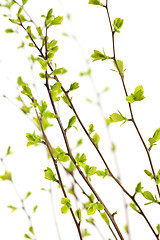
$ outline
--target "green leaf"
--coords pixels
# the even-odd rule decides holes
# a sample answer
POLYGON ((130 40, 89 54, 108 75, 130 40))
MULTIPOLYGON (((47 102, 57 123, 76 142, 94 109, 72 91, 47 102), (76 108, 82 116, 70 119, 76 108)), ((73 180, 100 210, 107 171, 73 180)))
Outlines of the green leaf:
POLYGON ((156 227, 158 232, 159 235, 160 233, 160 225, 159 223, 156 227))
POLYGON ((144 197, 145 198, 148 200, 153 201, 151 202, 156 202, 156 201, 154 197, 151 192, 147 191, 144 191, 142 194, 144 197))
POLYGON ((107 176, 108 176, 109 173, 107 169, 105 169, 105 171, 100 170, 96 171, 97 176, 99 176, 105 178, 107 176))
POLYGON ((100 211, 104 209, 103 205, 101 203, 97 202, 96 205, 97 203, 97 210, 99 210, 100 211))
POLYGON ((9 172, 5 171, 4 175, 0 175, 0 179, 3 181, 7 180, 11 181, 12 180, 12 176, 11 172, 9 172))
POLYGON ((115 32, 120 33, 119 29, 122 27, 124 20, 120 18, 116 18, 113 23, 114 30, 115 32))
POLYGON ((39 63, 41 64, 41 68, 45 71, 47 70, 47 60, 44 60, 40 58, 38 58, 39 63))
POLYGON ((27 96, 31 99, 33 98, 31 90, 28 86, 28 84, 24 84, 26 83, 22 84, 23 91, 22 89, 21 93, 27 96))
POLYGON ((150 147, 154 146, 152 145, 157 145, 155 143, 160 140, 160 128, 158 128, 154 133, 152 138, 149 138, 148 140, 150 144, 150 147))
POLYGON ((98 144, 100 140, 100 136, 96 133, 95 133, 92 138, 96 146, 98 146, 98 144))
POLYGON ((135 206, 135 203, 131 202, 130 205, 131 208, 135 211, 139 213, 139 209, 138 211, 136 204, 135 206))
POLYGON ((35 213, 37 211, 38 205, 35 205, 33 208, 33 213, 35 213))
POLYGON ((69 90, 70 91, 71 91, 75 90, 79 88, 79 83, 75 82, 71 84, 69 90))
POLYGON ((29 229, 29 230, 34 236, 34 231, 33 226, 30 226, 29 229))
POLYGON ((91 176, 95 174, 97 169, 97 167, 93 166, 89 167, 91 166, 87 165, 84 167, 84 170, 87 176, 91 176))
MULTIPOLYGON (((119 67, 120 73, 121 71, 122 76, 124 76, 124 72, 125 72, 123 61, 119 60, 116 61, 116 62, 114 61, 113 61, 115 68, 116 66, 117 72, 119 67), (117 66, 118 64, 118 68, 117 66), (116 63, 117 62, 117 64, 116 63)), ((111 70, 112 70, 112 69, 111 68, 111 70)), ((113 71, 114 71, 114 70, 113 69, 113 71)))
POLYGON ((46 179, 54 181, 57 181, 56 176, 53 172, 52 169, 51 170, 48 166, 47 169, 44 170, 45 176, 46 179))
POLYGON ((56 75, 63 74, 64 74, 68 71, 64 68, 57 68, 59 69, 55 69, 52 73, 52 74, 56 75))
POLYGON ((88 215, 92 215, 96 212, 97 206, 97 204, 95 203, 91 203, 88 209, 87 208, 87 213, 88 215))
POLYGON ((22 4, 25 5, 26 4, 28 0, 22 0, 22 4))
POLYGON ((135 190, 135 194, 140 193, 142 193, 143 186, 142 188, 141 183, 142 182, 139 182, 136 187, 135 190))
POLYGON ((14 153, 12 152, 11 151, 11 146, 9 146, 6 153, 6 156, 12 154, 14 153))
POLYGON ((76 146, 77 147, 78 147, 83 144, 83 139, 82 138, 78 140, 76 146))
POLYGON ((107 57, 105 53, 104 50, 102 54, 100 51, 94 50, 94 52, 91 56, 93 59, 93 61, 98 61, 99 60, 103 61, 109 59, 111 58, 108 56, 107 57))
POLYGON ((73 116, 73 117, 69 119, 67 129, 71 129, 69 128, 73 127, 73 125, 76 121, 76 116, 73 116))
POLYGON ((14 33, 14 30, 10 28, 4 30, 6 31, 4 32, 9 33, 14 33))
POLYGON ((63 204, 65 205, 61 208, 61 212, 64 214, 68 212, 71 207, 71 204, 69 199, 67 198, 62 198, 61 200, 61 204, 63 204))
POLYGON ((134 93, 135 94, 132 94, 126 97, 126 100, 130 103, 132 103, 136 101, 140 101, 144 99, 145 97, 143 95, 144 91, 142 85, 141 85, 137 87, 136 86, 134 93))
POLYGON ((89 130, 89 134, 93 133, 95 130, 94 131, 94 126, 95 125, 91 124, 89 126, 88 132, 89 130))
POLYGON ((36 146, 41 143, 42 143, 42 140, 43 138, 35 134, 35 131, 33 134, 29 133, 26 133, 27 141, 28 139, 27 146, 35 145, 36 146))
POLYGON ((69 211, 69 209, 65 204, 62 208, 61 206, 61 211, 64 215, 65 214, 69 211))
POLYGON ((24 199, 26 200, 31 194, 31 192, 27 192, 27 193, 24 199))
POLYGON ((84 72, 80 72, 80 76, 87 76, 85 75, 90 76, 91 74, 91 68, 89 68, 88 71, 84 72))
POLYGON ((110 122, 117 122, 124 121, 124 124, 127 120, 128 122, 128 119, 122 115, 120 111, 119 112, 118 110, 119 114, 117 113, 112 113, 114 114, 110 115, 109 120, 110 118, 110 122))
POLYGON ((30 239, 32 238, 27 234, 25 232, 24 236, 25 238, 30 239))
POLYGON ((149 171, 148 170, 144 170, 144 171, 148 177, 149 176, 151 179, 151 180, 155 178, 154 177, 153 174, 149 171))
POLYGON ((64 102, 70 107, 71 107, 68 99, 65 94, 61 97, 64 102))
POLYGON ((86 228, 82 231, 82 237, 86 237, 91 235, 86 228))
POLYGON ((98 5, 104 5, 102 4, 101 4, 99 0, 89 0, 89 3, 87 4, 98 5))
POLYGON ((75 213, 75 214, 79 220, 80 223, 82 221, 81 216, 81 209, 80 208, 76 210, 75 213))
POLYGON ((55 90, 59 91, 61 88, 62 84, 60 82, 56 82, 55 84, 51 86, 51 90, 53 91, 57 91, 55 90))
POLYGON ((38 108, 40 112, 41 118, 43 116, 47 108, 47 103, 45 101, 41 101, 41 105, 38 104, 38 108))
POLYGON ((6 206, 11 209, 11 213, 12 213, 17 210, 17 208, 13 206, 9 205, 10 206, 6 206))
POLYGON ((104 212, 99 214, 101 214, 101 216, 108 226, 110 225, 110 223, 106 213, 104 212))
POLYGON ((63 16, 59 16, 55 18, 53 19, 55 20, 51 21, 51 24, 49 25, 57 25, 61 24, 63 20, 63 16))

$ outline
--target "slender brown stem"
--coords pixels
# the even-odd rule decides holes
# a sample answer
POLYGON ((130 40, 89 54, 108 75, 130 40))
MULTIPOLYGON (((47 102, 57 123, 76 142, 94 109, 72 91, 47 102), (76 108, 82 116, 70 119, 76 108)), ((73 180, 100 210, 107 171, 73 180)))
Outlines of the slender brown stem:
MULTIPOLYGON (((68 91, 65 90, 63 86, 61 88, 64 93, 66 96, 70 104, 71 109, 72 109, 76 116, 81 126, 88 137, 90 141, 91 141, 101 158, 109 172, 110 176, 114 179, 121 188, 128 196, 131 200, 132 198, 132 197, 129 193, 122 185, 119 180, 115 177, 109 168, 98 147, 97 147, 87 131, 81 120, 76 111, 68 94, 68 91)), ((42 51, 37 45, 30 34, 27 32, 23 24, 21 22, 20 24, 27 33, 33 43, 37 49, 40 53, 40 56, 45 59, 45 56, 44 56, 42 51)), ((50 96, 51 103, 53 102, 50 91, 49 86, 46 86, 50 96)), ((150 227, 150 224, 149 226, 153 232, 157 239, 159 239, 159 238, 153 228, 150 227)), ((53 71, 53 69, 50 63, 49 62, 47 63, 51 71, 53 71)), ((54 79, 58 82, 59 82, 58 76, 54 75, 54 79)), ((80 174, 83 173, 80 168, 79 170, 77 165, 77 168, 79 172, 80 174)), ((65 131, 63 132, 63 127, 62 129, 60 124, 61 131, 65 135, 66 134, 65 131)), ((102 200, 98 197, 100 196, 96 196, 96 192, 91 191, 95 194, 96 198, 102 200)), ((143 212, 142 216, 146 219, 145 215, 143 212)), ((90 187, 90 182, 87 182, 88 186, 90 187)), ((74 164, 74 157, 73 159, 71 158, 74 164)), ((114 223, 114 220, 111 216, 111 220, 112 218, 114 223)), ((84 181, 85 179, 85 174, 84 176, 84 181)), ((100 201, 102 204, 102 205, 104 204, 100 201)), ((106 208, 106 212, 107 214, 107 210, 106 208)), ((85 180, 88 181, 88 179, 85 180)), ((92 186, 91 189, 92 191, 92 186)), ((138 204, 137 207, 139 206, 138 204)), ((58 121, 58 118, 57 119, 58 121)), ((76 162, 75 163, 76 165, 76 162)), ((135 203, 136 205, 136 202, 135 203)), ((147 222, 148 224, 148 221, 147 222)))
MULTIPOLYGON (((134 118, 132 109, 131 104, 132 103, 128 103, 131 116, 131 120, 133 123, 140 138, 143 145, 145 149, 149 160, 150 166, 152 171, 156 186, 159 197, 160 197, 160 190, 158 184, 156 182, 156 176, 153 165, 149 150, 148 149, 142 136, 136 123, 134 118)), ((116 58, 115 49, 115 44, 114 35, 115 33, 112 26, 111 21, 111 20, 108 7, 108 1, 106 0, 106 7, 105 7, 106 9, 109 22, 112 35, 113 52, 113 59, 115 63, 119 73, 120 77, 122 81, 122 82, 126 97, 128 96, 127 90, 126 87, 124 80, 124 76, 121 72, 118 65, 116 58)))

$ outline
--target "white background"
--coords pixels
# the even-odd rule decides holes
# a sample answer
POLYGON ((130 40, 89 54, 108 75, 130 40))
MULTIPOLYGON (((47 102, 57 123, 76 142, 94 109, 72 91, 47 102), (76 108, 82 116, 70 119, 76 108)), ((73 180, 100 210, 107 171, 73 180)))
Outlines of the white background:
MULTIPOLYGON (((108 85, 111 89, 100 98, 106 118, 119 109, 126 117, 130 118, 128 106, 125 100, 125 96, 120 77, 109 69, 114 68, 112 61, 92 62, 90 57, 95 49, 100 51, 104 49, 107 55, 112 56, 112 47, 111 34, 105 9, 90 5, 87 0, 48 1, 29 1, 26 5, 26 9, 39 26, 42 22, 41 14, 46 14, 49 9, 53 8, 55 16, 71 13, 71 23, 65 16, 62 26, 57 26, 49 32, 51 39, 58 39, 59 51, 54 59, 59 67, 65 67, 69 72, 60 78, 66 89, 71 83, 76 81, 80 83, 80 89, 73 93, 73 102, 86 128, 93 122, 97 133, 101 136, 100 148, 107 162, 116 175, 116 169, 113 155, 110 150, 111 146, 106 133, 104 121, 98 108, 94 105, 86 102, 85 98, 96 99, 93 85, 88 77, 80 78, 78 73, 88 69, 84 60, 84 56, 89 59, 95 86, 99 93, 108 85), (62 37, 61 32, 75 35, 80 43, 70 38, 62 37), (84 52, 79 48, 79 44, 84 52)), ((160 86, 159 60, 160 50, 159 44, 160 40, 159 29, 159 1, 138 1, 114 0, 108 2, 112 21, 117 17, 124 18, 124 24, 120 34, 116 34, 116 58, 123 60, 126 69, 125 76, 125 81, 128 93, 133 93, 136 86, 143 85, 144 89, 145 100, 133 104, 133 110, 136 121, 146 143, 160 125, 160 113, 159 108, 160 96, 159 92, 160 86)), ((34 205, 38 204, 38 209, 33 219, 34 228, 37 236, 37 240, 50 239, 58 239, 52 214, 49 193, 40 191, 41 186, 48 188, 48 181, 44 179, 43 171, 49 164, 52 168, 52 162, 48 162, 45 149, 41 147, 26 147, 26 140, 25 133, 34 131, 35 127, 15 106, 4 98, 0 98, 1 116, 0 121, 0 157, 4 156, 8 146, 11 145, 14 154, 9 156, 5 161, 7 169, 12 172, 14 182, 21 197, 24 197, 27 191, 33 191, 32 195, 26 202, 26 206, 31 213, 34 205)), ((27 59, 30 53, 38 54, 34 49, 16 50, 25 36, 24 30, 20 29, 20 35, 8 34, 3 33, 5 28, 14 27, 8 20, 1 16, 7 11, 1 8, 0 23, 0 54, 0 70, 1 74, 0 87, 0 95, 5 94, 17 104, 14 99, 17 95, 16 86, 17 77, 21 75, 24 81, 31 83, 35 79, 39 92, 39 96, 42 100, 47 97, 42 81, 39 77, 40 68, 37 63, 32 75, 27 59)), ((149 190, 156 194, 154 184, 144 173, 144 169, 150 169, 146 153, 132 123, 127 123, 120 127, 119 124, 113 124, 110 129, 113 140, 117 147, 116 154, 120 167, 123 185, 132 194, 137 183, 141 181, 145 191, 149 190)), ((15 240, 22 239, 29 226, 27 219, 23 212, 19 210, 11 215, 7 205, 19 206, 21 205, 9 181, 0 182, 0 237, 5 240, 11 239, 15 240)), ((91 181, 111 212, 119 210, 115 218, 123 233, 126 240, 127 238, 123 230, 125 223, 124 211, 119 188, 109 179, 102 180, 94 176, 91 181)), ((65 216, 60 213, 60 200, 62 196, 60 190, 53 184, 54 207, 56 211, 62 239, 78 239, 77 231, 69 213, 65 216)), ((149 240, 155 239, 144 220, 129 208, 129 216, 132 240, 144 239, 149 240)), ((89 164, 95 165, 100 169, 105 169, 97 154, 83 133, 77 122, 78 131, 84 138, 84 146, 79 150, 87 154, 89 164)), ((140 195, 138 199, 154 227, 159 223, 159 207, 155 205, 143 206, 144 200, 140 195)), ((55 128, 48 130, 48 136, 55 147, 59 145, 65 149, 60 133, 56 128, 56 122, 54 122, 55 128)), ((157 172, 160 167, 160 151, 159 144, 151 152, 154 166, 157 172)), ((105 239, 112 238, 110 233, 97 214, 97 220, 105 239)), ((68 110, 63 114, 65 109, 63 103, 60 107, 64 125, 73 114, 68 110)), ((71 130, 69 135, 72 147, 76 144, 78 138, 76 130, 71 130)), ((95 229, 87 226, 83 220, 82 227, 88 227, 89 232, 93 232, 93 237, 88 237, 88 240, 100 239, 95 229)), ((0 175, 4 173, 3 165, 0 166, 0 175)), ((68 179, 64 176, 64 184, 68 179)), ((81 195, 83 200, 87 201, 85 197, 81 195)), ((16 11, 12 11, 13 17, 16 11)), ((90 191, 82 184, 88 192, 90 191)), ((80 176, 76 177, 81 180, 80 176)))

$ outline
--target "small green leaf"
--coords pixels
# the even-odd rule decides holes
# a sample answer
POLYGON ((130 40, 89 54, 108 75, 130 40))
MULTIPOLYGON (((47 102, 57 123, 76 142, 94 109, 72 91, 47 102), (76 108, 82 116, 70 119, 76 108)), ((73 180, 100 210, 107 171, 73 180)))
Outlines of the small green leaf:
POLYGON ((86 228, 82 231, 82 237, 86 237, 91 235, 86 228))
POLYGON ((51 24, 49 25, 57 25, 61 24, 63 20, 63 16, 59 16, 55 18, 53 19, 55 20, 51 21, 51 24))
POLYGON ((11 151, 11 146, 9 146, 6 153, 6 156, 12 154, 14 153, 12 152, 11 151))
POLYGON ((99 214, 101 214, 101 216, 108 226, 110 225, 110 223, 106 213, 104 212, 99 214))
POLYGON ((33 213, 35 213, 37 211, 38 205, 35 205, 33 208, 33 213))
POLYGON ((59 69, 56 69, 51 73, 55 75, 61 74, 64 74, 68 71, 64 68, 57 68, 59 69))
POLYGON ((10 28, 4 30, 6 31, 4 32, 9 33, 14 33, 14 30, 10 28))
POLYGON ((96 171, 97 176, 105 178, 107 176, 108 176, 109 173, 107 169, 105 169, 105 171, 100 170, 96 171))
POLYGON ((136 206, 135 203, 131 202, 130 205, 131 208, 135 211, 139 213, 139 211, 136 206))
POLYGON ((69 199, 67 198, 62 198, 61 200, 61 204, 63 204, 65 205, 61 208, 61 212, 64 214, 68 212, 71 207, 71 204, 69 199))
POLYGON ((29 230, 34 236, 34 231, 33 226, 30 226, 29 229, 29 230))
POLYGON ((26 200, 31 194, 31 192, 27 192, 27 193, 24 199, 26 200))
POLYGON ((119 60, 115 61, 117 62, 113 61, 114 65, 118 72, 118 70, 119 70, 123 77, 124 75, 124 73, 126 69, 124 69, 124 66, 123 61, 119 60), (116 63, 117 63, 117 64, 116 65, 116 63), (118 65, 118 66, 117 67, 117 65, 118 65), (118 68, 119 68, 120 69, 118 69, 118 68))
POLYGON ((87 4, 98 5, 104 5, 102 4, 101 4, 99 0, 89 0, 89 3, 87 4))
POLYGON ((55 90, 59 91, 61 88, 62 84, 60 82, 56 82, 55 84, 51 86, 51 90, 53 91, 57 91, 55 90))
POLYGON ((75 214, 79 220, 80 223, 82 221, 81 216, 81 209, 80 208, 76 210, 75 213, 75 214))
POLYGON ((13 206, 9 205, 10 206, 6 206, 11 209, 11 213, 12 213, 17 210, 17 208, 13 206))
POLYGON ((26 4, 28 0, 22 0, 22 4, 25 5, 26 4))
POLYGON ((61 97, 64 102, 70 107, 71 107, 70 104, 69 100, 68 99, 65 94, 61 97))
POLYGON ((94 126, 95 125, 91 124, 89 126, 88 132, 89 130, 89 134, 93 133, 95 130, 94 131, 94 126))
POLYGON ((11 181, 12 180, 12 176, 11 172, 9 172, 5 171, 4 175, 0 175, 0 179, 3 181, 7 180, 11 181))
POLYGON ((35 134, 35 131, 33 134, 29 133, 26 133, 27 141, 28 139, 27 146, 35 145, 36 146, 41 143, 42 143, 42 140, 43 138, 35 134))
POLYGON ((25 232, 24 236, 25 238, 30 239, 32 238, 27 234, 25 232))
POLYGON ((155 201, 154 197, 151 192, 148 191, 144 191, 142 194, 144 197, 145 198, 148 200, 153 201, 151 202, 156 202, 156 199, 155 201))
POLYGON ((101 211, 102 210, 104 209, 103 205, 101 203, 97 202, 97 210, 101 211))
POLYGON ((91 176, 95 174, 97 169, 97 167, 93 166, 90 167, 89 165, 85 165, 84 170, 87 176, 91 176))
POLYGON ((155 146, 153 145, 157 145, 155 143, 160 140, 160 128, 158 128, 154 133, 152 138, 149 138, 148 140, 150 144, 150 147, 155 146))
POLYGON ((99 60, 103 61, 111 58, 108 56, 106 56, 105 52, 101 53, 100 51, 94 50, 94 52, 91 56, 93 59, 93 61, 98 61, 99 60))
POLYGON ((95 133, 92 138, 94 142, 96 145, 97 147, 100 140, 100 136, 96 133, 95 133))
POLYGON ((124 20, 120 18, 116 18, 113 23, 114 30, 115 32, 120 33, 119 29, 122 27, 124 20))
POLYGON ((22 89, 21 93, 27 96, 31 99, 33 98, 32 95, 31 89, 28 87, 28 84, 24 84, 26 83, 22 84, 23 91, 22 89))
POLYGON ((97 207, 96 203, 91 203, 88 209, 87 210, 87 214, 89 215, 93 215, 96 211, 97 207))
POLYGON ((139 182, 136 187, 135 190, 135 194, 140 193, 142 193, 143 186, 142 188, 141 183, 142 182, 139 182))
POLYGON ((132 94, 126 97, 126 100, 130 103, 132 103, 136 101, 140 101, 144 99, 145 97, 143 95, 144 91, 142 85, 141 85, 137 87, 136 86, 134 93, 135 94, 132 94))
POLYGON ((82 138, 78 140, 76 146, 77 147, 78 147, 83 144, 83 139, 82 138))
POLYGON ((122 115, 120 111, 118 111, 119 113, 120 114, 116 113, 112 113, 114 114, 110 115, 109 120, 110 118, 110 122, 116 122, 125 121, 122 123, 126 123, 124 122, 128 121, 128 119, 122 115))
POLYGON ((71 91, 75 90, 79 88, 79 83, 75 82, 71 84, 69 90, 70 91, 71 91))
POLYGON ((156 227, 158 232, 159 235, 160 233, 160 225, 159 223, 156 227))
POLYGON ((155 178, 154 177, 153 174, 149 171, 148 170, 144 170, 144 171, 148 177, 149 176, 151 179, 151 180, 155 178))
POLYGON ((51 170, 48 166, 47 169, 44 170, 45 176, 46 179, 54 181, 57 181, 56 176, 53 172, 52 169, 51 170))
POLYGON ((74 117, 70 118, 68 124, 67 129, 71 129, 69 128, 73 127, 73 125, 76 121, 76 116, 72 116, 74 117))

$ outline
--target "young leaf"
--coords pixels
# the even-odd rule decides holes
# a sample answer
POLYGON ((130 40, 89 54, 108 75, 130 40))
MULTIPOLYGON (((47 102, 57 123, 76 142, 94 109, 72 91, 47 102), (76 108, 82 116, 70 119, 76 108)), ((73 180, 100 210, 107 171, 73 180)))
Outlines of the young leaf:
POLYGON ((55 75, 61 74, 64 74, 68 71, 64 68, 57 68, 59 69, 56 69, 51 73, 55 75))
POLYGON ((83 238, 91 235, 86 228, 82 231, 82 236, 83 238))
POLYGON ((37 211, 38 205, 35 205, 33 208, 33 213, 35 213, 37 211))
POLYGON ((46 179, 54 181, 57 181, 56 176, 53 172, 52 169, 51 170, 48 166, 47 169, 44 170, 45 176, 46 179))
POLYGON ((144 170, 144 171, 148 177, 149 176, 151 179, 151 180, 155 178, 154 177, 153 174, 149 171, 148 170, 144 170))
POLYGON ((87 210, 87 214, 89 215, 93 215, 96 211, 97 207, 96 203, 91 203, 88 209, 87 210))
POLYGON ((144 191, 142 194, 144 197, 145 198, 148 200, 153 201, 151 202, 156 202, 156 200, 152 194, 152 193, 148 191, 144 191))
POLYGON ((75 90, 79 88, 79 83, 75 82, 71 84, 69 90, 70 91, 71 91, 75 90))
POLYGON ((109 173, 107 169, 105 169, 105 171, 100 170, 96 171, 97 176, 105 178, 107 176, 108 176, 109 173))
POLYGON ((139 182, 136 187, 135 190, 135 194, 143 192, 142 191, 143 187, 141 186, 141 182, 139 182))
POLYGON ((0 179, 3 181, 7 180, 11 181, 12 180, 12 176, 11 172, 9 172, 5 171, 4 175, 0 175, 0 179))
POLYGON ((81 209, 80 208, 76 210, 75 213, 75 214, 79 220, 80 223, 82 221, 81 216, 81 209))
POLYGON ((27 146, 35 145, 36 146, 41 143, 42 143, 42 140, 43 138, 35 134, 35 131, 33 134, 29 133, 26 133, 27 141, 28 139, 27 146))
POLYGON ((17 211, 17 208, 13 206, 9 205, 10 206, 6 206, 11 209, 11 213, 13 213, 16 209, 17 211))
MULTIPOLYGON (((117 62, 113 61, 115 67, 116 67, 118 73, 118 69, 119 67, 120 72, 122 75, 123 77, 124 75, 124 73, 126 69, 124 69, 124 66, 123 61, 119 60, 115 61, 117 62), (116 63, 117 63, 117 64, 116 65, 116 63), (117 66, 118 64, 118 67, 117 66)), ((113 71, 115 71, 114 69, 113 71)), ((111 70, 112 70, 112 69, 111 68, 111 70)))
POLYGON ((122 27, 124 20, 120 18, 116 18, 113 23, 114 30, 115 32, 120 33, 119 29, 122 27))
POLYGON ((29 230, 34 236, 34 231, 33 226, 30 226, 29 229, 29 230))
POLYGON ((28 0, 22 0, 22 4, 25 5, 26 4, 28 0))
POLYGON ((96 205, 97 203, 97 210, 99 210, 100 211, 104 209, 103 205, 101 203, 97 202, 96 205))
POLYGON ((104 212, 99 214, 101 214, 101 216, 108 226, 110 225, 110 223, 106 213, 104 212))
POLYGON ((99 0, 89 0, 89 3, 87 4, 98 5, 104 5, 102 4, 101 4, 99 0))
POLYGON ((158 232, 159 235, 160 233, 160 225, 159 223, 156 227, 158 232))
POLYGON ((128 121, 128 119, 122 115, 120 111, 119 112, 118 110, 119 114, 117 113, 112 113, 114 114, 110 115, 109 120, 110 118, 110 122, 117 122, 124 121, 123 124, 127 121, 128 121))
POLYGON ((68 124, 67 129, 71 129, 69 128, 73 127, 73 125, 76 121, 76 116, 72 116, 74 117, 70 118, 68 124))
POLYGON ((94 131, 94 126, 95 125, 91 124, 89 126, 88 132, 89 130, 89 134, 93 133, 95 130, 94 131))
POLYGON ((157 145, 155 143, 160 140, 160 128, 158 128, 154 133, 152 138, 149 138, 148 140, 150 144, 150 148, 155 145, 157 145))
POLYGON ((92 138, 94 142, 96 145, 97 147, 100 140, 100 136, 96 133, 95 133, 92 138))
POLYGON ((131 208, 135 211, 139 213, 139 209, 138 211, 136 204, 135 206, 135 203, 131 202, 130 205, 131 208))
POLYGON ((32 238, 27 234, 25 232, 24 236, 25 238, 30 239, 32 238))
POLYGON ((14 152, 11 152, 11 146, 9 146, 6 153, 6 156, 12 154, 14 152))
POLYGON ((63 16, 59 16, 55 18, 54 18, 53 22, 52 20, 50 26, 54 25, 58 25, 62 23, 63 19, 63 16))
POLYGON ((65 205, 61 208, 61 212, 64 214, 68 212, 71 207, 71 204, 69 199, 67 198, 62 198, 61 200, 61 204, 65 205))
POLYGON ((141 85, 137 87, 136 86, 134 93, 135 94, 132 94, 126 97, 126 101, 129 101, 127 102, 132 103, 136 101, 140 101, 144 99, 145 97, 143 95, 144 91, 142 85, 141 85))
POLYGON ((101 53, 100 51, 94 50, 94 52, 91 56, 93 59, 93 61, 98 61, 99 60, 103 61, 111 58, 108 56, 106 56, 105 52, 101 53))
POLYGON ((27 192, 27 193, 24 199, 26 200, 31 194, 31 192, 27 192))

